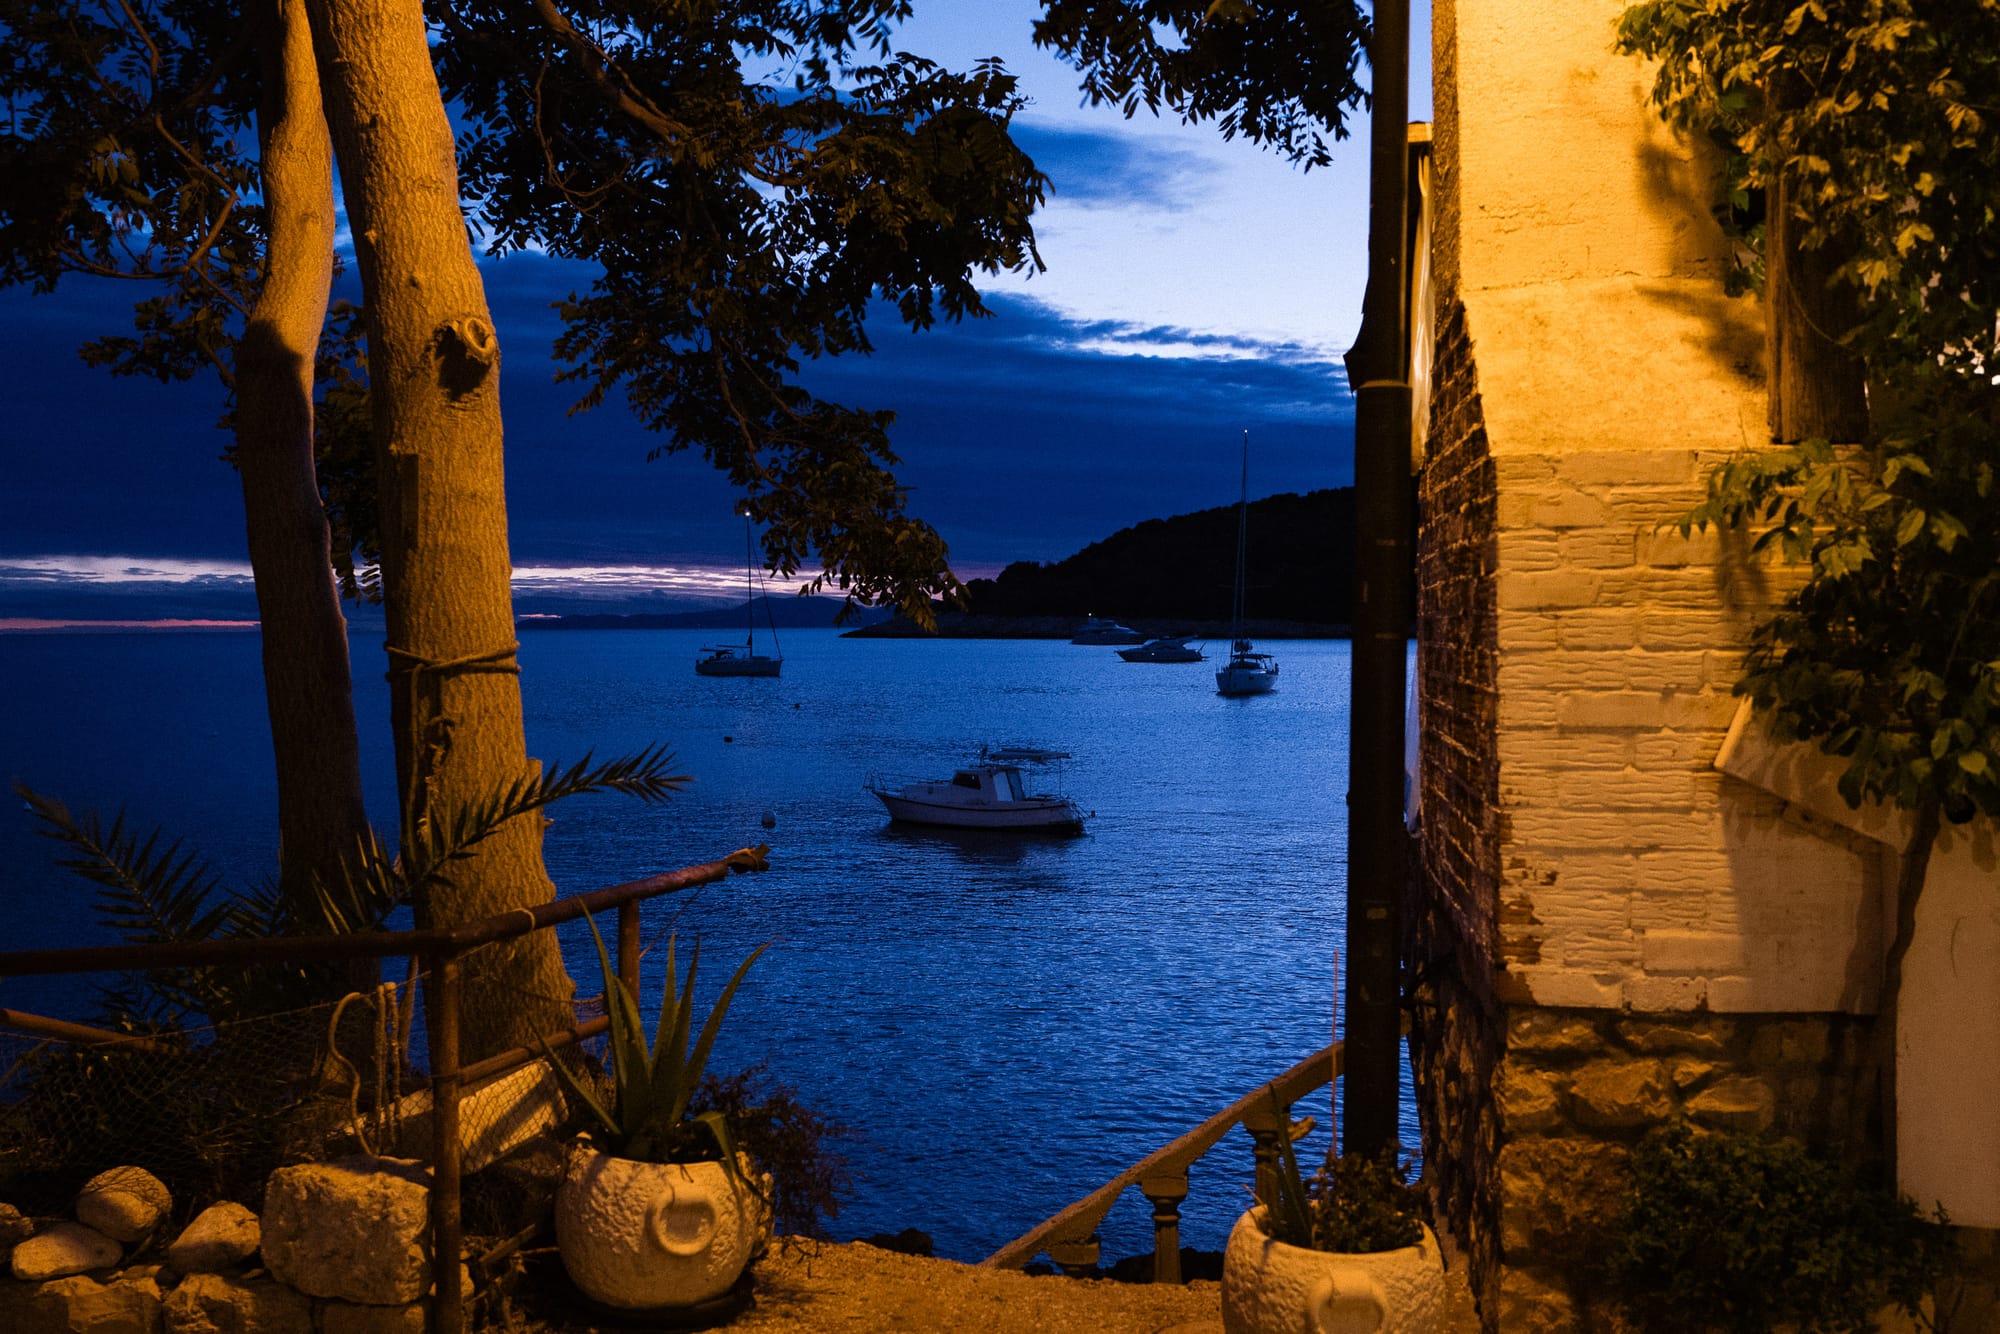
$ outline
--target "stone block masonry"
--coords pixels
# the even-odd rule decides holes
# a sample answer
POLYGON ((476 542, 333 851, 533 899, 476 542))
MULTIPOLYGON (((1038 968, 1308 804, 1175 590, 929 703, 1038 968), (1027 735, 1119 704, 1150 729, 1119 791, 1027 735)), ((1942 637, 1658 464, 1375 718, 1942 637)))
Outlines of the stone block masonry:
POLYGON ((1505 1054, 1496 1071, 1493 1096, 1504 1136, 1497 1160, 1501 1270, 1487 1312, 1501 1330, 1621 1327, 1591 1282, 1628 1185, 1630 1149, 1647 1130, 1680 1118, 1717 1130, 1782 1134, 1854 1153, 1867 1143, 1857 1088, 1871 1020, 1832 1015, 1658 1016, 1585 1009, 1521 1008, 1507 1014, 1505 1054))

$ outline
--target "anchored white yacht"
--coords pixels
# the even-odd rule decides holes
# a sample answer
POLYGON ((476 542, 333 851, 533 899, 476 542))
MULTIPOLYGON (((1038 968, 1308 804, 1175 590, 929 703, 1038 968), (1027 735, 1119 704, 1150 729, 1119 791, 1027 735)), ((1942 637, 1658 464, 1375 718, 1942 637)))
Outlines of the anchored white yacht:
POLYGON ((886 780, 870 779, 866 788, 882 801, 893 821, 965 829, 1082 833, 1084 814, 1073 800, 1059 791, 1053 794, 1029 792, 1023 780, 1024 767, 1050 765, 1070 757, 1067 753, 1028 746, 1004 746, 982 749, 977 760, 956 770, 950 779, 906 782, 892 789, 886 780))

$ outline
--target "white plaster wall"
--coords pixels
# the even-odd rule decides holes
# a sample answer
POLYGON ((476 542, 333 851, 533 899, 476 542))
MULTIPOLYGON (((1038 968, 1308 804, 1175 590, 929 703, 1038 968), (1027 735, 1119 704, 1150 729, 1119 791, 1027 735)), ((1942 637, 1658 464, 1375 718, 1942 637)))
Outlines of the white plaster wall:
POLYGON ((1955 1225, 2000 1229, 2000 868, 1994 823, 1982 820, 1968 826, 1946 826, 1934 848, 1910 952, 1906 955, 1897 1029, 1898 1171, 1902 1190, 1926 1209, 1941 1203, 1955 1225))

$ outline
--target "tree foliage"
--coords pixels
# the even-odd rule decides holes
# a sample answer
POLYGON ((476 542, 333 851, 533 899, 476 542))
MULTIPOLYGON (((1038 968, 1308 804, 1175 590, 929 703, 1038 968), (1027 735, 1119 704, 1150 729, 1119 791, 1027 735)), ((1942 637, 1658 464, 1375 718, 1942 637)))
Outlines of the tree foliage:
POLYGON ((2000 112, 2000 0, 1945 4, 1908 0, 1657 0, 1625 10, 1617 33, 1620 48, 1660 60, 1653 97, 1671 124, 1716 136, 1739 155, 1734 174, 1748 188, 1786 182, 1800 247, 1832 247, 1845 258, 1833 276, 1861 293, 1857 326, 1832 332, 1867 362, 1873 435, 1859 452, 1838 454, 1822 441, 1733 459, 1712 472, 1707 499, 1681 521, 1683 530, 1744 524, 1761 528, 1756 545, 1811 564, 1807 579, 1755 633, 1738 690, 1768 709, 1780 739, 1810 740, 1847 761, 1840 789, 1851 804, 1871 797, 1915 809, 1934 802, 1951 816, 2000 811, 2000 628, 1991 597, 2000 557, 2000 510, 1992 504, 1993 469, 2000 460, 2000 401, 1991 374, 2000 279, 2000 143, 1990 119, 2000 112))
POLYGON ((1947 816, 2000 815, 2000 516, 1994 489, 2000 444, 1989 388, 1944 370, 1909 370, 1912 405, 1885 429, 1864 460, 1841 459, 1824 441, 1732 459, 1710 475, 1708 499, 1681 520, 1681 530, 1747 522, 1763 526, 1753 545, 1811 565, 1809 577, 1754 632, 1737 689, 1770 714, 1778 740, 1805 740, 1846 761, 1838 786, 1852 806, 1870 797, 1912 810, 1935 800, 1947 816))
MULTIPOLYGON (((566 328, 555 349, 589 407, 621 388, 640 420, 663 435, 655 455, 696 451, 729 476, 763 526, 770 565, 790 575, 818 554, 821 578, 861 598, 927 606, 929 595, 954 588, 942 539, 907 510, 888 436, 893 412, 825 401, 800 382, 811 359, 871 350, 867 321, 884 303, 911 327, 987 314, 974 274, 1039 267, 1030 220, 1047 182, 1007 133, 1019 101, 1012 77, 991 61, 962 74, 890 49, 889 34, 909 0, 689 0, 568 6, 467 0, 435 9, 434 55, 460 127, 459 158, 469 218, 494 254, 526 245, 595 265, 601 276, 562 305, 566 328)), ((177 0, 145 6, 0 0, 0 90, 9 105, 0 137, 0 281, 51 289, 65 273, 151 280, 128 333, 108 333, 86 346, 86 359, 119 372, 183 380, 208 366, 231 383, 233 348, 262 276, 264 219, 256 152, 259 14, 177 0)), ((374 588, 373 481, 359 398, 367 383, 353 323, 335 321, 323 348, 320 459, 343 588, 352 596, 374 588)))
POLYGON ((1740 184, 1757 189, 1786 178, 1803 248, 1833 247, 1845 258, 1835 278, 1852 283, 1865 299, 1862 327, 1839 332, 1874 362, 1943 359, 1955 365, 1980 365, 1991 353, 1996 309, 2000 309, 2000 232, 1994 212, 2000 193, 2000 99, 2000 0, 1655 0, 1626 9, 1618 28, 1619 48, 1660 61, 1652 97, 1671 124, 1717 137, 1738 153, 1740 184))
POLYGON ((566 328, 555 346, 587 409, 620 388, 637 416, 664 437, 656 455, 696 450, 731 478, 762 528, 770 566, 791 575, 817 550, 821 575, 860 598, 926 607, 929 594, 955 587, 936 530, 907 513, 888 436, 893 413, 827 402, 803 384, 803 364, 822 356, 869 352, 868 316, 885 305, 912 328, 987 314, 973 274, 1039 267, 1029 220, 1046 180, 1007 134, 1018 101, 1012 77, 992 62, 960 74, 888 48, 888 26, 909 11, 900 0, 833 5, 792 0, 743 0, 739 3, 607 4, 564 14, 553 5, 461 4, 442 11, 441 79, 462 116, 461 169, 473 215, 496 251, 530 245, 595 265, 600 276, 560 305, 566 328))
POLYGON ((1083 72, 1083 91, 1093 104, 1115 104, 1130 118, 1142 107, 1156 115, 1163 105, 1191 123, 1215 120, 1226 139, 1241 135, 1309 168, 1330 162, 1329 135, 1336 141, 1347 136, 1347 114, 1364 100, 1357 75, 1372 30, 1365 14, 1350 0, 1327 3, 1262 3, 1257 0, 1045 0, 1044 15, 1033 27, 1036 43, 1053 49, 1083 72))

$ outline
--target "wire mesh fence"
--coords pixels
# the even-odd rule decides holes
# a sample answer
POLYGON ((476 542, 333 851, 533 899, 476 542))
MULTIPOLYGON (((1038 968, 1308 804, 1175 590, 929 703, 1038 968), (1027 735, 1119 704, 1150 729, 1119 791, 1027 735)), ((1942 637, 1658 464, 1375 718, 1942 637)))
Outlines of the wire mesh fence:
MULTIPOLYGON (((331 1000, 213 1023, 145 1021, 130 1003, 147 985, 138 977, 107 989, 104 1005, 93 1013, 47 1016, 78 1032, 23 1031, 9 1016, 42 1029, 37 1016, 0 1011, 0 1198, 32 1214, 62 1213, 81 1183, 100 1170, 123 1165, 143 1166, 167 1184, 183 1214, 223 1199, 256 1206, 268 1173, 279 1165, 365 1154, 424 1160, 432 1156, 430 1068, 421 975, 331 1000)), ((467 1082, 458 1102, 459 1137, 470 1174, 564 1124, 569 1109, 545 1062, 537 1060, 467 1082)), ((587 1075, 600 1066, 601 1038, 573 1046, 572 1067, 587 1075)), ((579 1027, 603 1015, 602 997, 594 995, 569 1006, 579 1027)), ((467 1005, 492 1003, 476 984, 468 988, 467 1005)), ((29 1004, 34 992, 5 997, 29 1004)))

